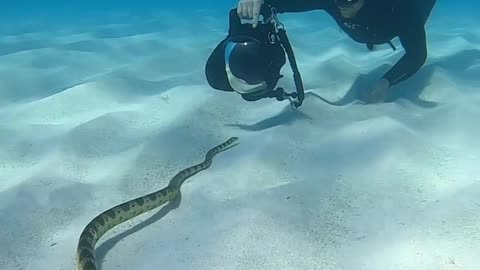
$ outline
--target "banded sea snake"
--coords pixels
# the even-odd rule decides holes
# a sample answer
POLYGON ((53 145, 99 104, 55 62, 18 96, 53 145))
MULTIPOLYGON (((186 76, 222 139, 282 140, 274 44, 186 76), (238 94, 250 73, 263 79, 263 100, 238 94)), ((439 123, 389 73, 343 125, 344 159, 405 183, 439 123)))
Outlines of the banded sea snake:
POLYGON ((160 206, 169 201, 175 199, 180 192, 181 184, 188 178, 203 170, 209 168, 215 155, 235 145, 234 143, 238 140, 238 137, 232 137, 223 143, 211 149, 207 152, 203 162, 182 170, 173 177, 165 188, 154 192, 131 200, 113 207, 103 212, 90 221, 80 235, 77 250, 77 270, 97 270, 97 266, 95 256, 95 244, 106 232, 115 226, 146 212, 160 206))

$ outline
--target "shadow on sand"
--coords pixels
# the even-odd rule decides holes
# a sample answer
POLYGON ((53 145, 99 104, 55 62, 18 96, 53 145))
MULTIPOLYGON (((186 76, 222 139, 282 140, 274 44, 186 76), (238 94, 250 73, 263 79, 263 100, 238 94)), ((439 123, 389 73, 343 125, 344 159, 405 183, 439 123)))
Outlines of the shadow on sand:
MULTIPOLYGON (((478 70, 470 68, 480 62, 480 50, 474 49, 461 51, 455 54, 441 58, 426 65, 422 68, 413 76, 407 80, 393 87, 385 99, 386 103, 395 101, 399 99, 405 99, 422 108, 431 108, 436 107, 438 103, 421 99, 420 97, 426 86, 428 86, 435 71, 439 69, 445 70, 449 75, 465 80, 478 80, 478 70)), ((383 65, 367 74, 362 74, 357 77, 350 90, 340 100, 334 101, 329 101, 315 93, 314 95, 330 105, 337 106, 342 106, 350 104, 356 101, 363 103, 368 104, 366 97, 368 93, 364 89, 369 89, 384 73, 390 67, 387 65, 383 65)))
MULTIPOLYGON (((477 72, 472 67, 480 61, 480 50, 473 49, 462 51, 456 54, 441 58, 426 65, 413 76, 407 80, 391 88, 391 90, 384 99, 386 103, 393 102, 399 99, 405 99, 420 107, 429 109, 436 107, 438 103, 421 99, 420 97, 426 86, 430 84, 434 72, 439 69, 447 71, 449 75, 465 80, 479 80, 477 72)), ((364 89, 369 89, 384 73, 390 67, 387 65, 382 65, 371 72, 367 74, 362 74, 358 76, 352 86, 342 98, 336 101, 330 101, 313 92, 306 93, 305 99, 312 97, 319 99, 328 104, 334 106, 342 106, 349 105, 356 102, 363 104, 368 105, 366 97, 368 93, 364 89)), ((311 119, 311 117, 301 112, 301 108, 293 112, 288 106, 278 114, 260 121, 254 124, 231 124, 226 126, 235 127, 248 131, 258 131, 282 125, 290 125, 295 121, 301 119, 311 119)))

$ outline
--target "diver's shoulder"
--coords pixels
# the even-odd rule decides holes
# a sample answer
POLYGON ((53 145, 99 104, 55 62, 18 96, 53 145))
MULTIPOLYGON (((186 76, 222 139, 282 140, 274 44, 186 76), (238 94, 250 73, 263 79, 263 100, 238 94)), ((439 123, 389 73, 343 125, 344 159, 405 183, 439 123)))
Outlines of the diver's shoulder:
POLYGON ((414 1, 420 1, 418 0, 388 0, 393 9, 400 13, 409 14, 415 11, 416 5, 415 6, 416 2, 414 1))

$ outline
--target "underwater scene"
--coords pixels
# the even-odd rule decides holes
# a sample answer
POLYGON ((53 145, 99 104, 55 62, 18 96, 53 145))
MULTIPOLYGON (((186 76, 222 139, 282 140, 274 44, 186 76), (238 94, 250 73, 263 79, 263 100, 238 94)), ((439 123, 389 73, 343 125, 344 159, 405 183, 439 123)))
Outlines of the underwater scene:
POLYGON ((187 269, 252 270, 480 270, 480 32, 477 1, 429 0, 327 0, 105 1, 3 1, 0 5, 0 270, 129 270, 187 269))

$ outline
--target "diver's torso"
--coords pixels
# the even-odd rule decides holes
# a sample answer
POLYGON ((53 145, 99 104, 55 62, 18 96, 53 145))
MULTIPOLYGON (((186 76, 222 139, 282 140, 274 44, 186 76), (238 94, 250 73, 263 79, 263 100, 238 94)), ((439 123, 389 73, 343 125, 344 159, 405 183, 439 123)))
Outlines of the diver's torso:
POLYGON ((399 35, 402 25, 402 20, 408 20, 408 18, 401 18, 400 14, 399 7, 395 4, 396 0, 369 0, 366 3, 354 18, 349 19, 342 17, 338 9, 334 8, 326 10, 335 20, 345 33, 354 40, 361 43, 382 44, 388 42, 399 35))

